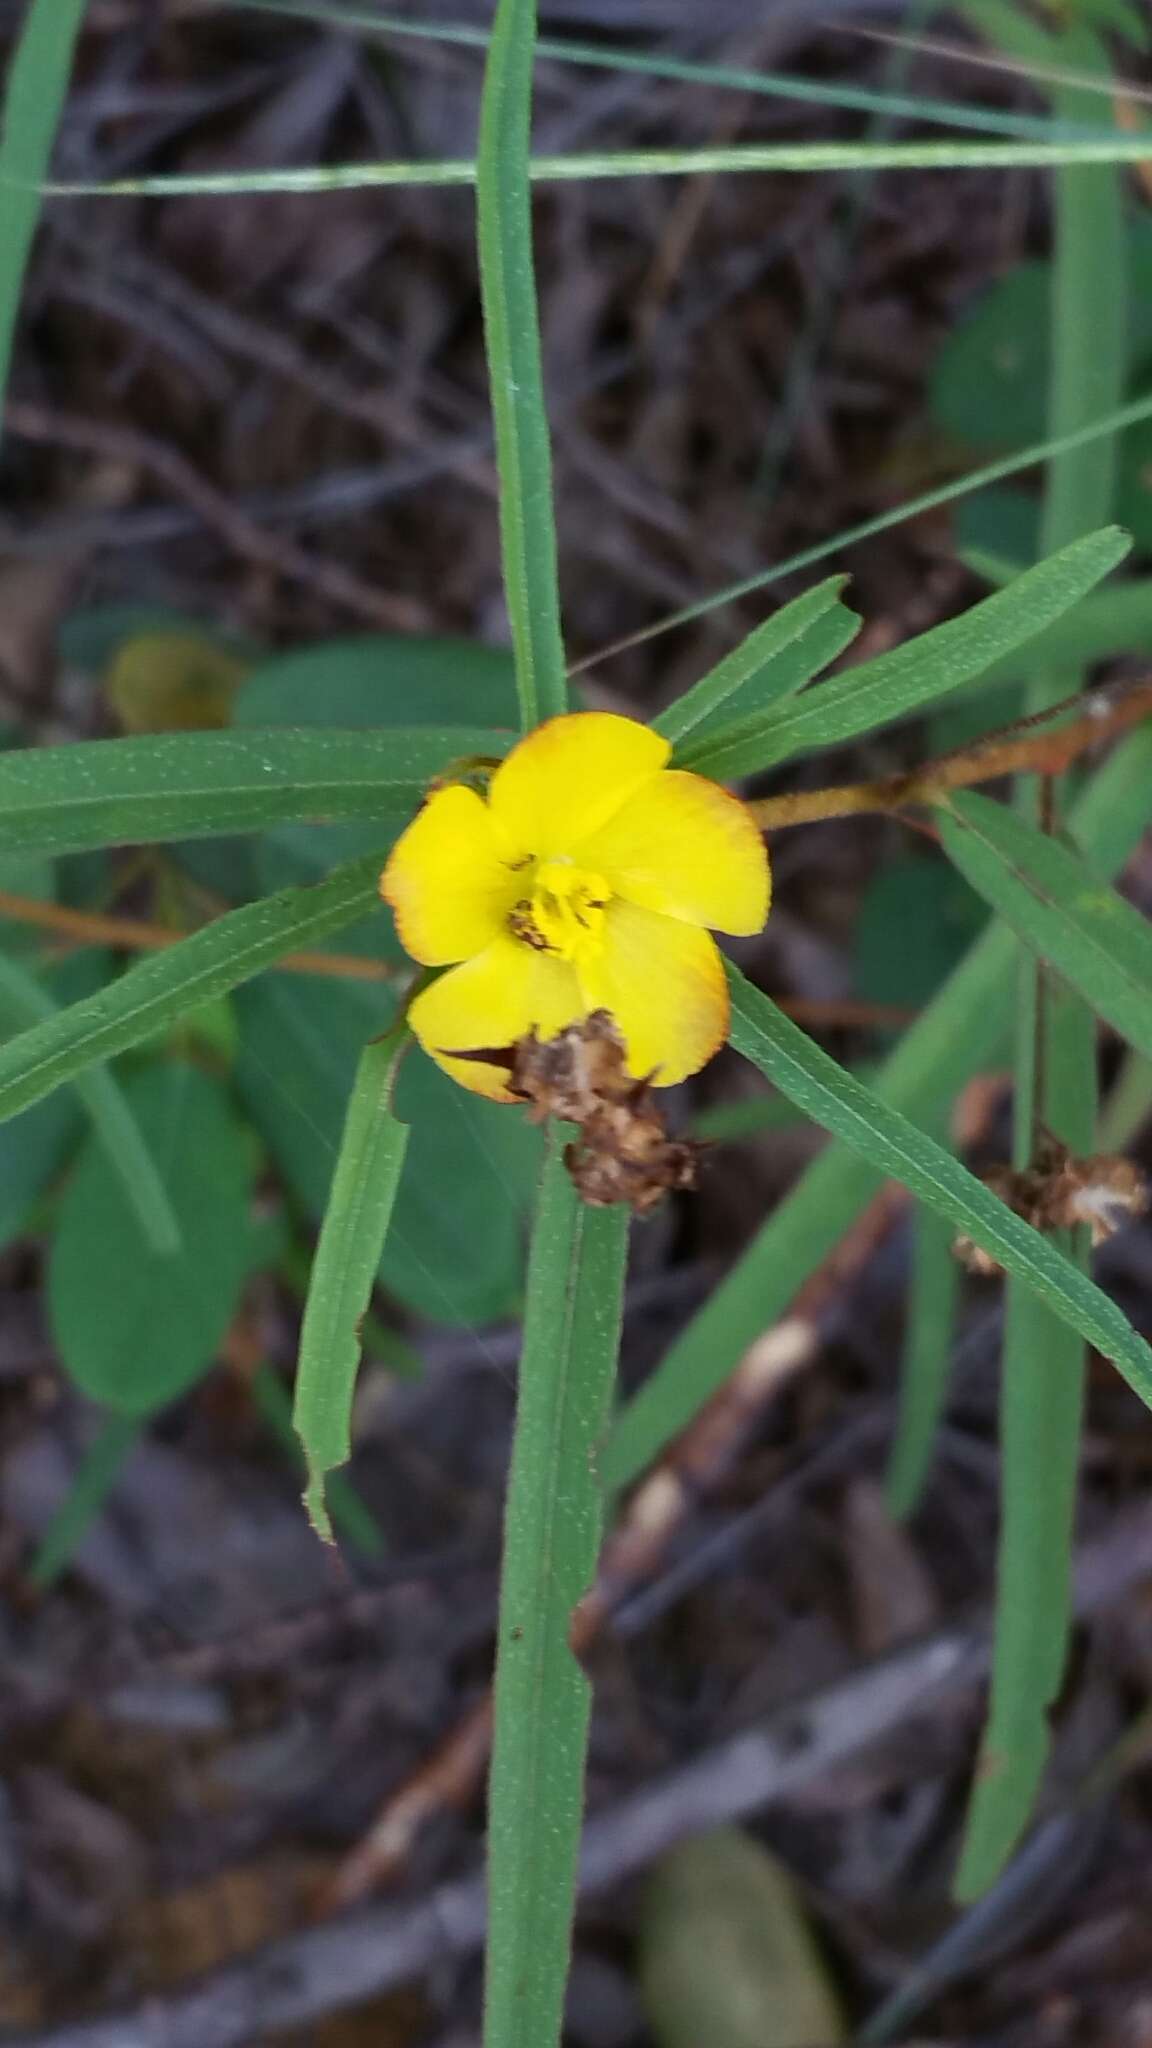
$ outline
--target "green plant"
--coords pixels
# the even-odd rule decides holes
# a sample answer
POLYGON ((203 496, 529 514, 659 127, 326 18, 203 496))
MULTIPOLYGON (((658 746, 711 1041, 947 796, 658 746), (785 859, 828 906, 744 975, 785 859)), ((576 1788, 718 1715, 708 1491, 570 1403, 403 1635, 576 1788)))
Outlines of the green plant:
MULTIPOLYGON (((590 1688, 568 1642, 572 1613, 593 1572, 606 1494, 628 1483, 705 1401, 888 1175, 905 1183, 929 1215, 922 1251, 935 1273, 958 1229, 1011 1276, 1008 1469, 1021 1537, 1005 1539, 1011 1596, 1052 1593, 1054 1620, 1001 1634, 1008 1818, 974 1839, 965 1883, 986 1879, 1028 1812, 1042 1760, 1044 1717, 1060 1676, 1081 1348, 1092 1342, 1152 1406, 1152 1351, 1090 1277, 1081 1246, 1054 1241, 968 1172, 941 1140, 951 1097, 1006 1042, 1022 943, 1027 1024, 1017 1046, 1021 1165, 1031 1159, 1038 1119, 1085 1152, 1093 1135, 1095 1014, 1148 1053, 1148 933, 1110 884, 1152 814, 1152 736, 1145 726, 1114 748, 1058 821, 1028 792, 1016 813, 924 784, 946 854, 997 914, 869 1085, 846 1072, 730 966, 733 1044, 796 1108, 834 1138, 636 1397, 609 1423, 627 1241, 627 1209, 589 1206, 569 1177, 555 1124, 542 1145, 516 1109, 475 1100, 412 1048, 405 1015, 413 978, 377 893, 384 859, 436 778, 474 775, 547 717, 568 711, 532 264, 530 179, 686 170, 1022 162, 1056 165, 1061 193, 1054 285, 1066 310, 1042 441, 738 586, 756 588, 894 520, 1050 459, 1042 558, 967 613, 891 653, 808 688, 855 632, 834 578, 780 610, 660 720, 676 765, 710 777, 752 774, 911 716, 1080 638, 1078 660, 1114 630, 1091 595, 1128 552, 1112 519, 1112 463, 1120 431, 1152 417, 1147 393, 1120 404, 1125 366, 1118 165, 1142 153, 1130 136, 1075 137, 1079 104, 1042 140, 689 152, 529 162, 534 0, 500 0, 489 46, 478 162, 146 183, 139 192, 475 181, 513 661, 447 643, 359 643, 251 668, 228 697, 226 729, 136 736, 0 755, 0 854, 42 859, 42 922, 95 933, 108 905, 108 848, 147 844, 154 901, 174 943, 57 1006, 18 962, 4 970, 13 1001, 44 1011, 0 1047, 0 1115, 35 1119, 1 1213, 13 1235, 73 1162, 59 1202, 50 1291, 64 1362, 110 1417, 86 1471, 83 1512, 96 1506, 135 1423, 208 1367, 256 1254, 249 1193, 261 1145, 320 1240, 305 1317, 296 1409, 316 1522, 327 1534, 324 1481, 345 1454, 360 1328, 375 1282, 420 1311, 470 1322, 523 1306, 524 1338, 497 1659, 487 2036, 491 2048, 548 2048, 559 2032, 578 1849, 590 1688), (183 1304, 182 1339, 159 1368, 137 1338, 161 1298, 183 1304), (80 1314, 131 1269, 114 1343, 93 1343, 80 1314), (76 1160, 76 1124, 57 1120, 58 1089, 80 1081, 97 1128, 76 1160), (1048 1356, 1062 1374, 1040 1460, 1031 1441, 1048 1356), (1097 323, 1098 389, 1085 398, 1085 305, 1097 323), (188 1173, 176 1153, 193 1116, 204 1155, 188 1173), (325 676, 324 725, 315 719, 309 675, 325 676), (297 956, 343 933, 336 961, 297 956), (518 1240, 531 1215, 532 1248, 524 1278, 518 1240)), ((60 45, 45 53, 46 0, 37 0, 12 88, 20 114, 1 198, 26 231, 61 92, 60 45)), ((917 1333, 896 1492, 906 1505, 920 1485, 938 1402, 948 1315, 917 1333)), ((1068 685, 1064 653, 1029 697, 1030 711, 1051 716, 1068 685)), ((56 1568, 75 1518, 41 1563, 56 1568)), ((12 316, 19 277, 0 280, 12 316)))

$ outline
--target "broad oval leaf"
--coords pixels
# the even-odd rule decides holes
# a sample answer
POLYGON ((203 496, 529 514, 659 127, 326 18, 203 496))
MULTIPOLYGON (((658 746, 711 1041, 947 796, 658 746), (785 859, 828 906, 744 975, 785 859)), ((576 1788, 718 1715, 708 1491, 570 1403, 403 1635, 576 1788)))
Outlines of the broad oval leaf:
POLYGON ((143 1416, 185 1391, 210 1365, 237 1305, 250 1262, 250 1167, 248 1146, 221 1084, 181 1060, 168 1060, 137 1073, 126 1085, 128 1100, 150 1147, 169 1181, 181 1231, 180 1251, 164 1257, 151 1250, 120 1181, 110 1170, 103 1150, 89 1139, 62 1203, 49 1264, 48 1293, 54 1333, 66 1369, 82 1390, 120 1415, 143 1416))
POLYGON ((770 1852, 737 1827, 724 1827, 687 1839, 659 1859, 644 1882, 640 1910, 639 1962, 643 2000, 658 2048, 834 2048, 848 2037, 831 1979, 789 1872, 770 1852))

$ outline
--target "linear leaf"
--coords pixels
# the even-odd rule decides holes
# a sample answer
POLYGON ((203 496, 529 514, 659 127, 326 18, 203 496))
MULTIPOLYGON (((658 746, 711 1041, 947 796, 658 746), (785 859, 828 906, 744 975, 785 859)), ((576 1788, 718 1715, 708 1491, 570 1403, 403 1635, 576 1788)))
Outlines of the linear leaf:
MULTIPOLYGON (((990 1711, 972 1792, 957 1882, 958 1893, 972 1898, 994 1881, 1028 1821, 1050 1747, 1048 1713, 1061 1688, 1070 1631, 1072 1555, 1087 1360, 1083 1344, 1033 1296, 1011 1281, 1006 1291, 1001 1383, 1001 1511, 990 1711)), ((1125 194, 1120 172, 1103 167, 1064 166, 1054 178, 1055 241, 1050 300, 1051 356, 1047 425, 1056 435, 1069 434, 1122 398, 1128 374, 1129 273, 1125 194)), ((1081 1157, 1092 1150, 1098 1090, 1096 1024, 1090 1007, 1027 955, 1020 964, 1015 1070, 1013 1161, 1022 1168, 1033 1160, 1040 1131, 1050 1131, 1081 1157)), ((1113 436, 1066 450, 1048 466, 1039 543, 1044 551, 1072 543, 1114 510, 1118 444, 1113 436)), ((1043 797, 1036 777, 1020 778, 1013 814, 1002 813, 1009 846, 1029 845, 1042 874, 1053 875, 1054 838, 1064 794, 1058 782, 1043 797)), ((1089 28, 1076 23, 1052 44, 1054 53, 1072 69, 1110 81, 1108 51, 1089 28)), ((1028 714, 1042 713, 1083 684, 1078 670, 1058 660, 1032 670, 1023 700, 1028 714)), ((1091 1272, 1091 1234, 1084 1228, 1060 1240, 1082 1273, 1091 1272)), ((956 814, 977 816, 993 837, 1002 830, 995 808, 982 799, 970 815, 961 801, 956 814)), ((1065 115, 1084 110, 1086 96, 1061 85, 1055 103, 1065 115)), ((1148 940, 1133 912, 1125 912, 1139 939, 1148 940)), ((1106 904, 1112 893, 1102 885, 1091 892, 1106 904)))
POLYGON ((723 726, 716 730, 718 715, 734 723, 738 709, 761 711, 797 690, 847 646, 860 628, 860 619, 837 602, 849 579, 835 575, 786 605, 752 631, 738 647, 654 720, 655 727, 675 743, 677 765, 697 767, 696 753, 708 747, 701 728, 711 728, 712 742, 723 735, 723 726))
MULTIPOLYGON (((602 1467, 606 1485, 614 1489, 630 1482, 692 1418, 730 1374, 742 1354, 773 1320, 785 1313, 798 1288, 828 1254, 874 1194, 882 1176, 864 1160, 841 1145, 829 1145, 763 1225, 750 1246, 668 1352, 657 1370, 623 1409, 606 1446, 602 1467)), ((999 924, 977 942, 886 1063, 873 1085, 885 1102, 922 1121, 939 1113, 972 1076, 1002 1054, 1013 1009, 1017 940, 999 924)), ((1131 852, 1152 813, 1152 732, 1143 731, 1117 750, 1095 775, 1073 815, 1078 840, 1105 871, 1116 872, 1131 852)))
POLYGON ((593 1576, 602 1527, 603 1499, 596 1459, 608 1418, 620 1330, 629 1215, 625 1208, 594 1209, 578 1200, 563 1163, 561 1136, 553 1132, 546 1161, 531 1251, 519 1383, 518 1412, 508 1497, 496 1672, 495 1729, 489 1805, 489 1937, 485 2021, 485 2048, 553 2048, 559 2037, 570 1944, 590 1697, 590 1685, 569 1644, 573 1615, 593 1576))
POLYGON ((1152 1407, 1152 1350, 1134 1331, 1118 1307, 1040 1233, 1027 1224, 940 1145, 835 1062, 729 963, 727 971, 733 999, 731 1044, 814 1119, 964 1232, 1114 1363, 1142 1399, 1152 1407))
POLYGON ((397 1068, 410 1037, 403 1024, 385 1038, 367 1046, 361 1056, 349 1103, 329 1197, 314 1260, 302 1328, 293 1421, 307 1460, 306 1506, 316 1532, 327 1542, 334 1541, 326 1501, 326 1476, 345 1463, 351 1454, 350 1416, 361 1351, 360 1329, 370 1301, 404 1161, 409 1129, 394 1114, 392 1103, 397 1068))
POLYGON ((1065 843, 1037 830, 1006 806, 968 792, 940 813, 941 837, 949 856, 975 889, 998 911, 1039 957, 1055 966, 1096 1012, 1141 1051, 1152 1055, 1152 926, 1065 843))
MULTIPOLYGON (((133 1207, 148 1245, 157 1254, 172 1254, 179 1248, 180 1232, 168 1189, 122 1088, 106 1067, 78 1074, 75 1089, 87 1112, 110 1167, 119 1178, 129 1204, 133 1207)), ((0 1014, 13 1023, 33 1026, 0 1049, 1 1061, 15 1044, 25 1043, 39 1029, 63 1028, 76 1007, 61 1009, 43 985, 23 968, 0 953, 0 1014)), ((89 1000, 100 1002, 103 990, 89 1000)))
MULTIPOLYGON (((1061 141, 844 143, 824 142, 533 155, 528 172, 533 183, 560 183, 629 178, 729 174, 799 174, 900 170, 947 171, 962 169, 1052 168, 1065 164, 1137 164, 1146 160, 1147 137, 1112 131, 1086 139, 1071 137, 1061 141)), ((469 187, 477 182, 478 164, 474 158, 349 163, 324 167, 156 176, 108 181, 58 181, 41 188, 50 198, 266 194, 393 188, 469 187)))
POLYGON ((477 226, 486 354, 496 439, 504 586, 514 650, 523 729, 527 730, 568 708, 568 690, 561 632, 549 434, 543 382, 533 259, 529 163, 536 14, 535 0, 499 0, 489 46, 481 110, 477 173, 477 226))
POLYGON ((798 753, 830 746, 909 714, 976 679, 995 661, 1022 646, 1068 611, 1128 553, 1131 543, 1118 527, 1106 527, 1053 555, 971 609, 877 659, 848 670, 804 693, 795 701, 732 729, 708 751, 709 773, 726 779, 776 765, 798 753))
POLYGON ((84 1449, 65 1496, 51 1516, 39 1540, 29 1568, 29 1578, 34 1586, 45 1590, 55 1583, 79 1548, 91 1524, 103 1508, 127 1458, 142 1433, 143 1418, 113 1414, 102 1416, 94 1436, 84 1449))
POLYGON ((24 275, 42 205, 41 191, 65 100, 86 0, 31 0, 9 73, 0 138, 0 404, 7 390, 14 333, 20 305, 24 275))
MULTIPOLYGON (((795 103, 853 109, 896 119, 906 118, 997 133, 1056 139, 1061 131, 1052 121, 1015 113, 892 92, 876 92, 839 81, 825 83, 794 75, 766 72, 745 67, 688 61, 652 48, 634 52, 615 45, 542 37, 537 40, 537 55, 559 62, 672 79, 763 96, 782 97, 795 103)), ((490 37, 485 29, 465 23, 427 22, 342 5, 318 4, 318 0, 236 0, 248 10, 288 15, 375 35, 417 38, 485 49, 490 37)))
POLYGON ((907 1314, 908 1320, 900 1374, 897 1427, 888 1463, 885 1491, 892 1516, 903 1519, 914 1511, 922 1495, 946 1400, 959 1294, 960 1269, 953 1250, 955 1231, 939 1214, 921 1205, 916 1210, 913 1229, 912 1273, 907 1314))
POLYGON ((432 779, 457 757, 504 755, 514 735, 470 728, 416 729, 371 732, 296 731, 210 732, 72 743, 56 747, 26 749, 0 754, 0 853, 12 850, 64 853, 106 846, 255 831, 274 823, 360 818, 403 820, 417 807, 432 779))
POLYGON ((0 1047, 0 1119, 11 1116, 94 1064, 146 1039, 177 1018, 237 986, 292 950, 333 932, 365 915, 378 901, 377 887, 381 856, 369 856, 347 864, 322 883, 306 889, 290 889, 220 917, 170 950, 142 960, 97 994, 51 1016, 0 1047))

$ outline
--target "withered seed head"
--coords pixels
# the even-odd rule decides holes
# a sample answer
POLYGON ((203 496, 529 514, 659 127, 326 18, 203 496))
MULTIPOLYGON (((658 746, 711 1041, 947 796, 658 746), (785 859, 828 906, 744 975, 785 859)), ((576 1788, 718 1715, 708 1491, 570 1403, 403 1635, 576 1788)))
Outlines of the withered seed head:
POLYGON ((581 1198, 595 1207, 627 1202, 640 1216, 651 1212, 665 1193, 695 1186, 698 1149, 688 1141, 670 1139, 649 1079, 632 1076, 626 1067, 624 1042, 609 1011, 597 1010, 544 1041, 533 1031, 511 1047, 476 1055, 508 1069, 508 1089, 527 1103, 534 1122, 553 1117, 579 1126, 579 1137, 565 1149, 565 1162, 581 1198))
MULTIPOLYGON (((998 1165, 983 1176, 984 1181, 1014 1212, 1036 1228, 1045 1232, 1089 1226, 1096 1245, 1113 1236, 1127 1218, 1145 1213, 1149 1206, 1148 1182, 1140 1169, 1123 1155, 1099 1155, 1076 1160, 1058 1139, 1047 1137, 1031 1167, 1019 1170, 998 1165)), ((1000 1271, 999 1264, 965 1235, 955 1240, 954 1253, 972 1272, 988 1275, 1000 1271)))

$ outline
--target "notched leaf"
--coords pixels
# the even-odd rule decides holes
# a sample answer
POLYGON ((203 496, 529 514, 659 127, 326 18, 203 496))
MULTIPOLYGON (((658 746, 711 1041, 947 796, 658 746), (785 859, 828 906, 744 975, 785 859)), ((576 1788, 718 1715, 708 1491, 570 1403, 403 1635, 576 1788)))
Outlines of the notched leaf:
MULTIPOLYGON (((1031 1166, 1023 1170, 997 1165, 981 1178, 1021 1218, 1043 1233, 1088 1226, 1095 1245, 1113 1236, 1128 1218, 1146 1213, 1150 1203, 1147 1178, 1133 1162, 1122 1155, 1101 1154, 1077 1160, 1059 1140, 1048 1135, 1031 1166)), ((955 1255, 970 1271, 988 1276, 1002 1271, 997 1262, 968 1236, 960 1236, 954 1244, 955 1255)))

